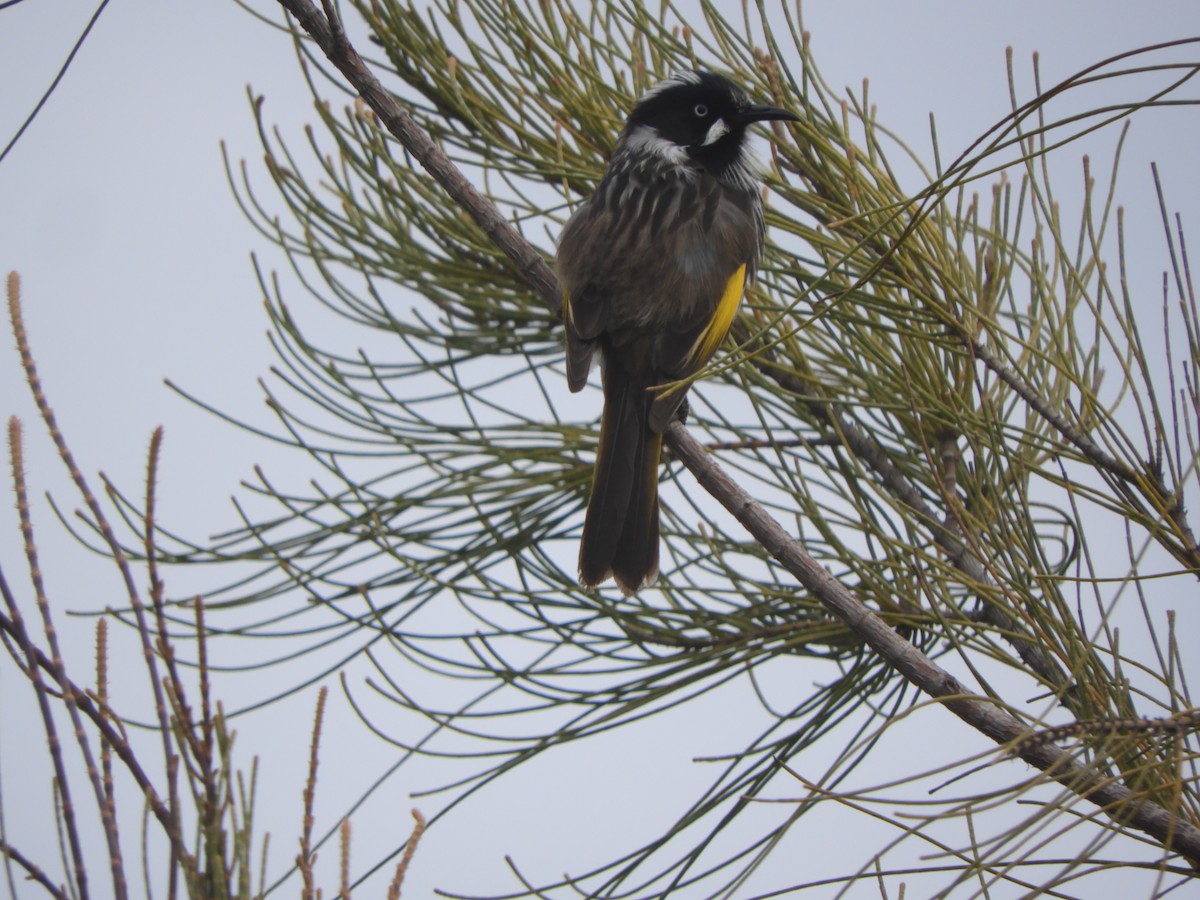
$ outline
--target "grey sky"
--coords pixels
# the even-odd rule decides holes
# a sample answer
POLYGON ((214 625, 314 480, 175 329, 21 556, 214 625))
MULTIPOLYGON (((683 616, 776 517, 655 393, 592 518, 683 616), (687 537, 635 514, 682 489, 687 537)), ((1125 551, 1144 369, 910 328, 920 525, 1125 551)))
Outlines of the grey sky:
MULTIPOLYGON (((282 263, 241 215, 226 185, 218 141, 258 177, 262 158, 244 88, 266 95, 266 118, 298 145, 303 124, 314 119, 289 43, 230 2, 197 3, 114 0, 57 92, 0 170, 0 268, 22 273, 25 319, 50 400, 87 474, 101 469, 136 496, 140 495, 147 440, 156 424, 167 428, 160 482, 163 519, 187 522, 194 537, 237 525, 227 498, 256 463, 281 466, 303 480, 303 460, 244 434, 181 400, 162 384, 168 377, 234 415, 271 426, 257 381, 274 361, 249 253, 259 251, 268 270, 282 263)), ((950 158, 1008 111, 1004 48, 1013 45, 1024 99, 1031 97, 1028 57, 1040 50, 1044 85, 1115 52, 1200 32, 1200 5, 1194 3, 1057 2, 893 4, 820 0, 804 5, 816 60, 829 84, 859 90, 866 75, 882 121, 928 159, 928 113, 936 113, 944 160, 950 158)), ((676 814, 713 775, 691 758, 732 749, 721 733, 737 714, 710 707, 721 728, 705 726, 692 706, 672 720, 576 746, 495 786, 428 836, 404 896, 430 896, 434 885, 477 894, 516 888, 502 859, 509 852, 539 881, 605 861, 676 814), (669 780, 669 787, 646 808, 647 796, 669 780), (697 738, 693 746, 674 743, 682 732, 697 738)), ((0 412, 22 416, 44 564, 59 609, 93 609, 122 600, 109 566, 72 546, 40 495, 46 489, 76 507, 27 397, 14 352, 0 357, 0 412)), ((29 0, 0 14, 0 141, 6 142, 51 79, 94 6, 77 0, 29 0)), ((1200 217, 1197 114, 1191 110, 1141 116, 1126 148, 1120 194, 1148 254, 1161 247, 1150 191, 1148 161, 1157 159, 1171 198, 1192 226, 1200 217)), ((272 870, 293 856, 314 690, 261 716, 237 723, 242 760, 262 756, 262 827, 272 831, 272 870)), ((318 813, 325 823, 385 767, 394 754, 357 729, 333 682, 318 813)), ((39 737, 15 736, 12 724, 29 713, 26 687, 0 665, 0 753, 7 814, 46 795, 45 780, 13 778, 26 753, 44 755, 39 737)), ((411 802, 406 793, 438 782, 430 767, 415 767, 356 818, 354 858, 360 865, 400 842, 411 805, 435 809, 438 800, 411 802)), ((1078 157, 1085 149, 1107 165, 1115 131, 1059 155, 1065 182, 1078 179, 1078 157)), ((23 568, 12 515, 1 524, 0 561, 18 584, 23 568)), ((59 617, 83 670, 91 644, 90 623, 59 617)), ((818 860, 839 850, 830 830, 827 845, 809 844, 796 859, 818 860)), ((1152 283, 1163 263, 1157 254, 1138 271, 1152 283)), ((131 693, 142 678, 136 669, 122 679, 131 693)))

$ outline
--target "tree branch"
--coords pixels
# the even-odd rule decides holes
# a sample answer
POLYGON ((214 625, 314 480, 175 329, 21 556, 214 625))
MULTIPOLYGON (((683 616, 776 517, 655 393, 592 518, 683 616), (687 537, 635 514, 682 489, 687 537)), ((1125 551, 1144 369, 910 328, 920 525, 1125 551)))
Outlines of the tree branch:
MULTIPOLYGON (((982 585, 995 585, 995 581, 979 556, 949 524, 940 520, 920 490, 893 462, 888 451, 876 438, 847 417, 839 406, 820 396, 802 379, 795 377, 788 367, 774 364, 773 354, 768 349, 751 358, 760 372, 802 400, 807 411, 830 434, 832 442, 843 444, 878 477, 880 484, 896 499, 912 511, 929 531, 935 544, 945 553, 949 562, 970 581, 982 585)), ((974 618, 996 628, 1015 649, 1024 664, 1058 694, 1065 706, 1074 713, 1070 692, 1071 678, 1046 650, 1029 636, 1026 628, 1002 607, 984 597, 980 613, 974 618)), ((747 332, 738 334, 737 340, 742 343, 751 335, 747 332)))
POLYGON ((673 450, 711 496, 717 499, 769 553, 790 571, 804 587, 913 685, 937 700, 966 723, 1002 745, 1014 747, 1016 755, 1119 820, 1146 833, 1188 858, 1195 866, 1200 860, 1200 830, 1159 806, 1134 797, 1131 791, 1096 769, 1080 764, 1073 756, 1052 743, 1038 746, 1021 741, 1029 735, 1028 728, 989 699, 977 697, 955 678, 900 635, 864 605, 796 542, 776 520, 726 473, 682 424, 675 421, 667 431, 673 450))
MULTIPOLYGON (((669 445, 702 486, 728 510, 816 598, 913 685, 939 701, 962 720, 1001 745, 1015 747, 1020 758, 1099 807, 1118 820, 1148 834, 1200 867, 1200 829, 1154 804, 1135 798, 1131 791, 1101 773, 1080 764, 1073 756, 1055 745, 1020 743, 1030 730, 991 701, 971 694, 959 681, 899 635, 813 559, 766 511, 722 470, 684 426, 675 421, 665 433, 669 445)), ((493 204, 476 190, 372 74, 347 39, 330 0, 323 0, 324 16, 310 0, 279 0, 397 139, 516 265, 522 276, 553 310, 560 308, 560 293, 555 277, 538 252, 505 221, 493 204)))
POLYGON ((324 15, 308 0, 279 0, 280 4, 293 15, 330 61, 347 79, 388 130, 512 261, 523 279, 556 311, 561 310, 561 298, 555 276, 538 251, 513 228, 489 199, 483 196, 400 104, 395 96, 383 87, 348 40, 332 2, 323 0, 324 15))

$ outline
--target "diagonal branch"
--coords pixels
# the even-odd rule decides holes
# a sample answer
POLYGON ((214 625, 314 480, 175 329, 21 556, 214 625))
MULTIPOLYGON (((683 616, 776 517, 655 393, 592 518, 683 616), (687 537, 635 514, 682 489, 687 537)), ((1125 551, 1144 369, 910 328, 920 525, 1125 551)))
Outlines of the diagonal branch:
POLYGON ((976 696, 859 601, 854 594, 807 553, 766 510, 732 479, 680 423, 674 422, 668 432, 673 449, 698 482, 734 516, 760 544, 830 611, 886 660, 891 667, 927 695, 937 699, 957 717, 1003 746, 1015 746, 1020 758, 1125 823, 1147 833, 1195 863, 1200 860, 1200 830, 1161 807, 1134 797, 1130 790, 1094 768, 1086 766, 1051 742, 1038 747, 1020 740, 1029 734, 1028 728, 990 700, 976 696))
MULTIPOLYGON (((1135 798, 1130 790, 1076 761, 1072 755, 1052 744, 1017 743, 1029 733, 1024 725, 989 700, 973 696, 963 685, 875 615, 813 558, 748 494, 724 472, 680 423, 674 422, 666 433, 668 443, 705 489, 739 520, 748 531, 835 615, 886 660, 904 678, 998 744, 1017 747, 1016 755, 1126 824, 1148 834, 1200 867, 1200 830, 1160 806, 1135 798)), ((279 0, 397 139, 516 265, 522 275, 552 310, 560 306, 560 294, 555 277, 541 257, 465 177, 372 74, 348 40, 330 0, 323 0, 324 14, 309 0, 279 0)))
MULTIPOLYGON (((951 524, 940 520, 918 487, 894 463, 889 453, 874 435, 851 420, 838 405, 824 398, 802 379, 795 377, 788 367, 774 364, 773 354, 768 349, 751 358, 759 371, 801 400, 809 413, 836 443, 843 444, 872 471, 889 494, 909 509, 928 530, 936 545, 941 548, 949 562, 971 582, 983 585, 994 585, 995 581, 980 557, 951 524)), ((999 605, 984 599, 976 618, 994 627, 1011 643, 1025 665, 1059 695, 1063 704, 1074 712, 1070 690, 1071 678, 1045 649, 1027 634, 1026 628, 999 605)), ((741 343, 749 336, 741 332, 737 338, 741 343)))
POLYGON ((555 311, 561 308, 561 298, 555 276, 538 251, 514 229, 489 199, 482 195, 373 74, 348 40, 332 2, 323 0, 324 15, 308 0, 280 0, 280 4, 293 16, 377 115, 390 132, 514 263, 522 277, 555 311))

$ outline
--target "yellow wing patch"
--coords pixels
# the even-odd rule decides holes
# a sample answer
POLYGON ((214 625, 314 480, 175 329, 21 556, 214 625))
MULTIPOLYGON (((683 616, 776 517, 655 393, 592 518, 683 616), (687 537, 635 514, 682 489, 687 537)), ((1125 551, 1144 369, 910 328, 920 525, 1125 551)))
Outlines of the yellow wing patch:
POLYGON ((727 335, 740 305, 745 285, 746 265, 742 264, 733 274, 726 283, 724 292, 708 325, 699 335, 686 357, 686 366, 689 371, 697 370, 707 363, 727 335))

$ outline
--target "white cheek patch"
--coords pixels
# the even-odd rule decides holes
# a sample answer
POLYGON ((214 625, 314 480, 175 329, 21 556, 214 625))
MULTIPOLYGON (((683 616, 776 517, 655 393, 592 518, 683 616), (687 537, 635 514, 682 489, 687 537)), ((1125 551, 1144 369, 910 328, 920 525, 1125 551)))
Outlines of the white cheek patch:
POLYGON ((684 165, 688 158, 684 148, 659 136, 651 127, 642 125, 636 128, 625 138, 625 146, 633 151, 656 156, 671 164, 678 165, 684 165))
POLYGON ((727 134, 728 134, 730 129, 723 119, 718 119, 709 128, 702 143, 703 146, 708 146, 714 143, 727 134))

